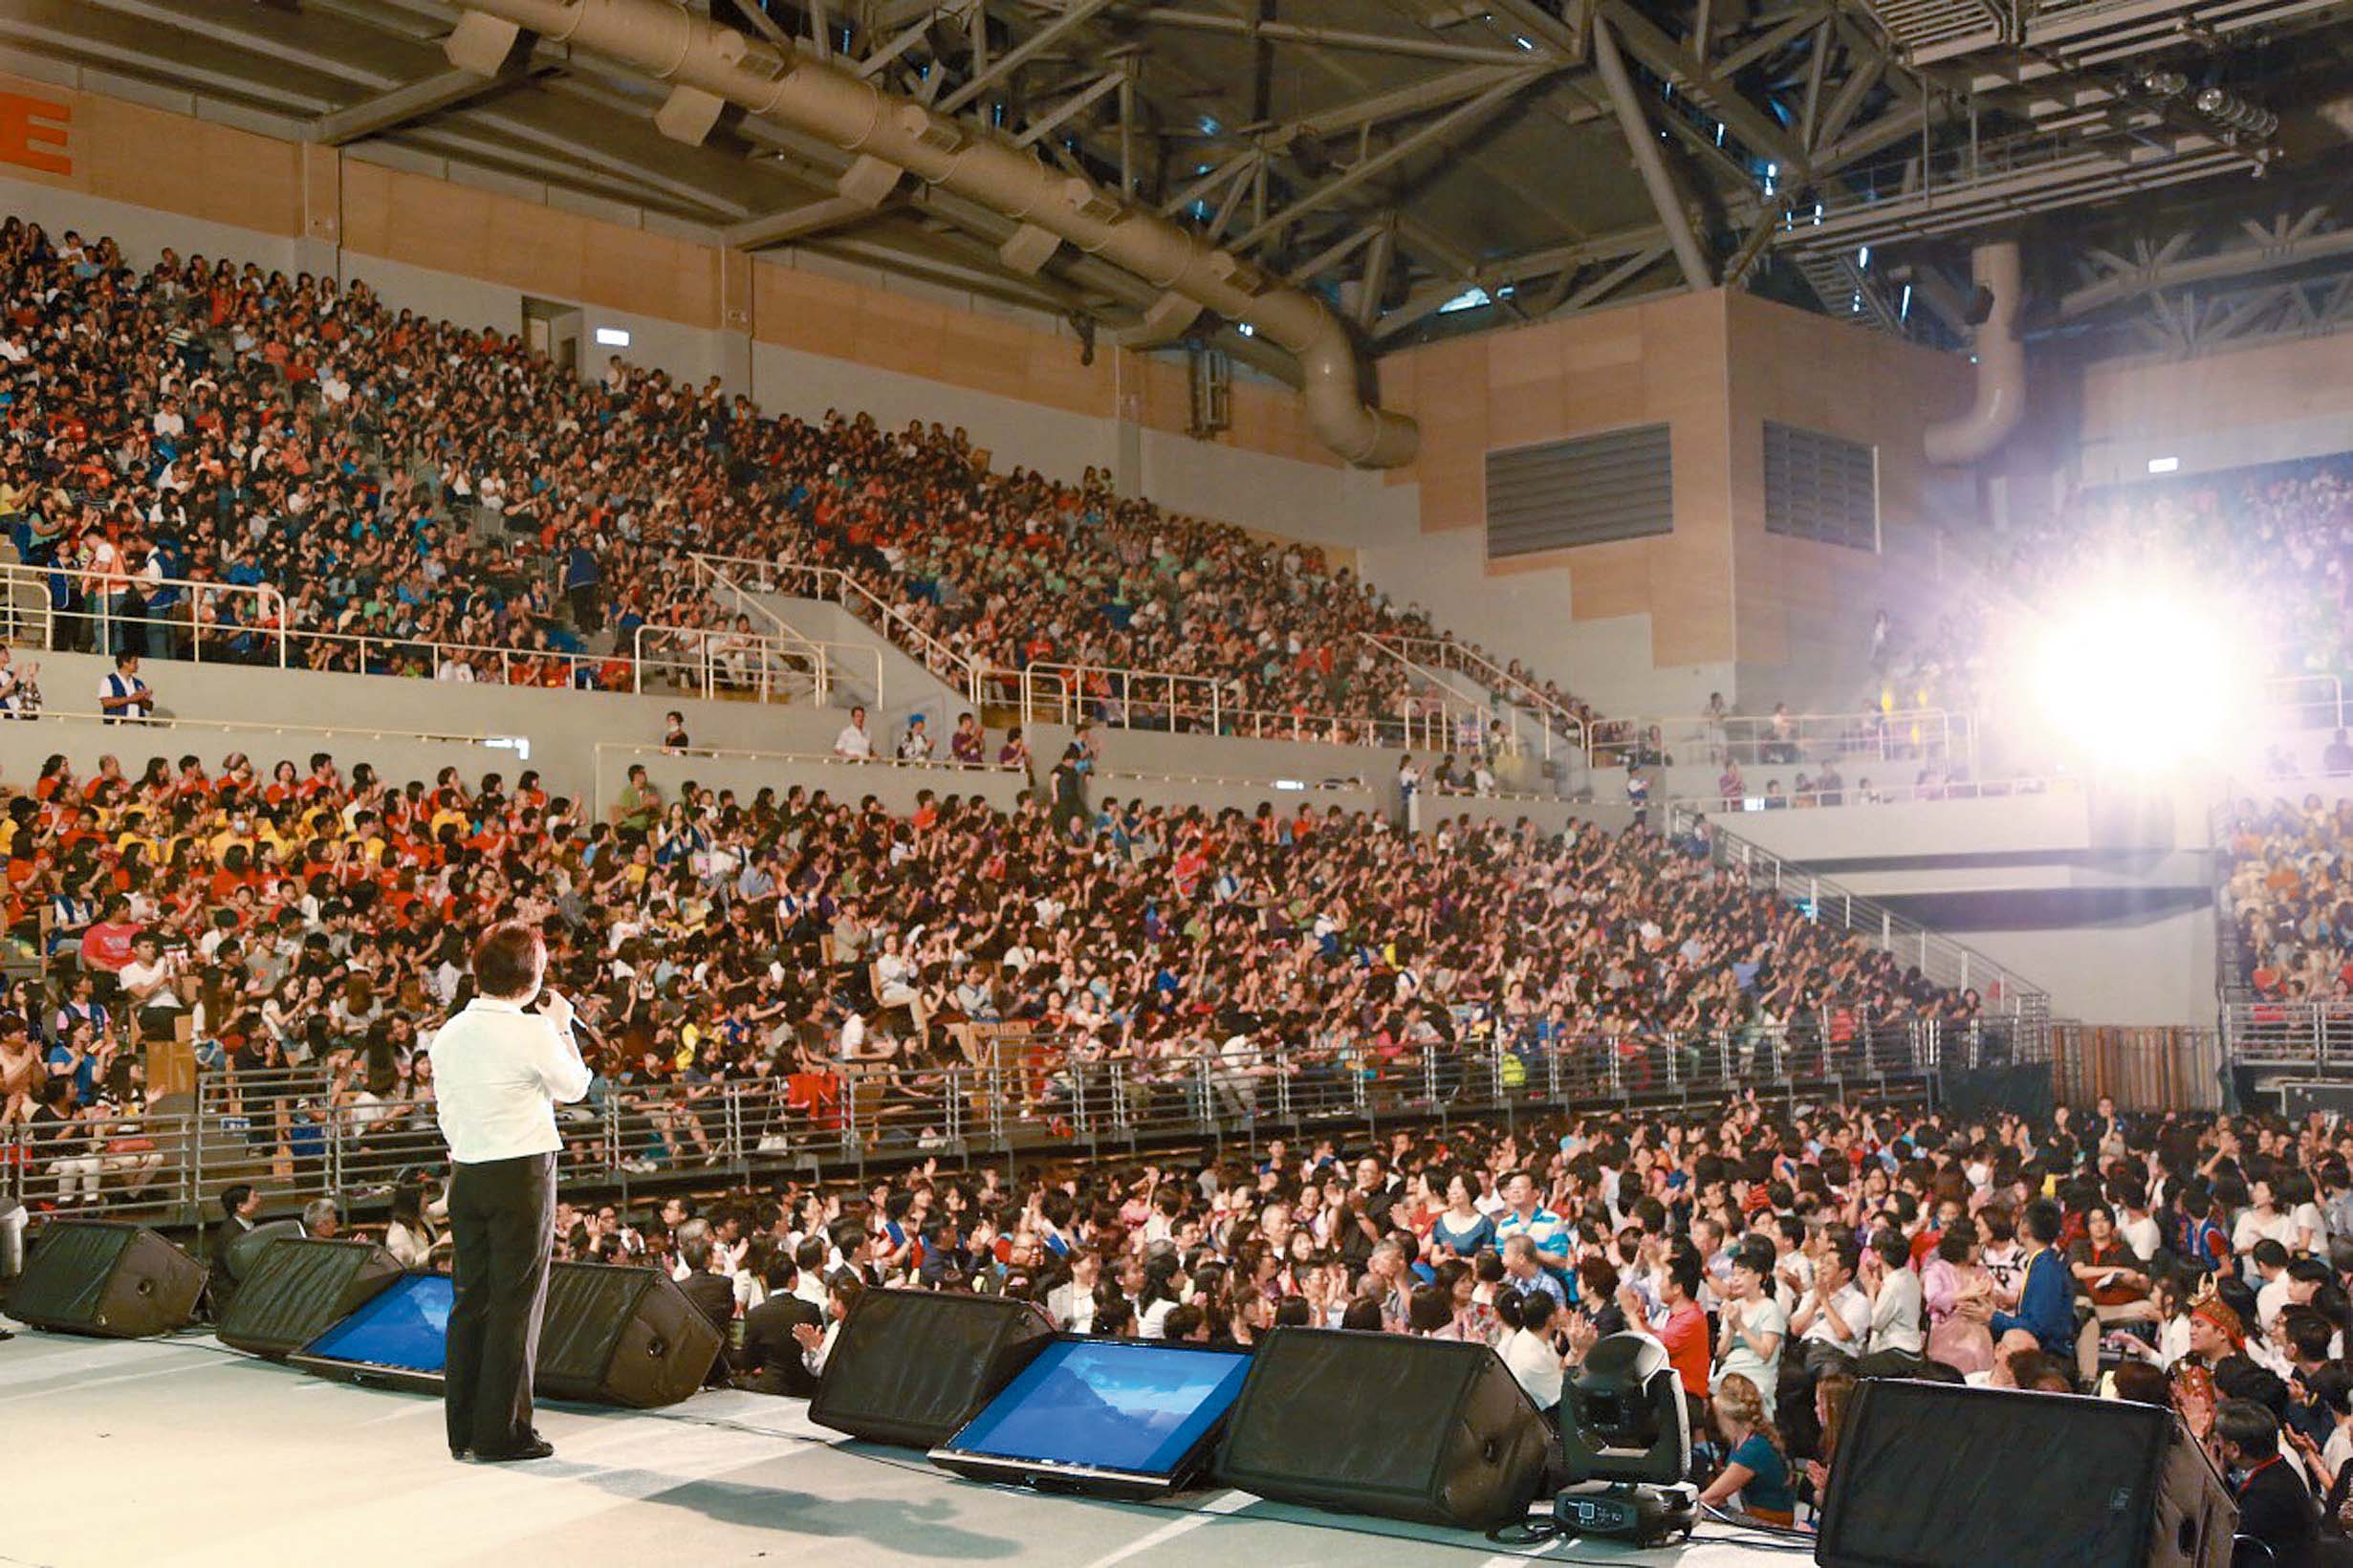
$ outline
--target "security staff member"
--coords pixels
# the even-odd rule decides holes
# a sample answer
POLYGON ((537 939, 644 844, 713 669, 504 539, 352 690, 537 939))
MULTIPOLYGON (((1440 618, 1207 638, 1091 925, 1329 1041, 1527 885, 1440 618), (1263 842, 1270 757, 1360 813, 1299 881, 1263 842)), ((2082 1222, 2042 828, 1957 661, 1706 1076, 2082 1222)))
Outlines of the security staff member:
POLYGON ((478 941, 473 957, 474 997, 436 1035, 429 1050, 436 1088, 438 1122, 455 1165, 447 1208, 453 1252, 454 1301, 447 1328, 445 1388, 447 1431, 452 1458, 499 1463, 549 1457, 555 1451, 533 1426, 533 1375, 551 1259, 558 1137, 553 1107, 583 1098, 592 1077, 572 1035, 574 1010, 564 997, 541 988, 546 957, 542 935, 530 926, 511 921, 493 926, 478 941))

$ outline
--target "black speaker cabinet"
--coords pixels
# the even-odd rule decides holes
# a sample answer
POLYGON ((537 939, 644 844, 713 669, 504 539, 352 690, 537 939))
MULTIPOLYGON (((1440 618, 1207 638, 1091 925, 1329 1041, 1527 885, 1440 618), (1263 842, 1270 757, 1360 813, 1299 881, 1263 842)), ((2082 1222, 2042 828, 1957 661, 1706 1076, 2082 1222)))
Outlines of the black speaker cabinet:
POLYGON ((221 1318, 215 1334, 225 1344, 253 1354, 281 1359, 300 1349, 385 1289, 404 1272, 399 1262, 381 1246, 365 1241, 282 1237, 269 1244, 250 1266, 221 1318))
POLYGON ((944 1443, 1008 1383, 1053 1337, 1052 1323, 1035 1305, 1004 1297, 945 1294, 912 1290, 873 1290, 863 1294, 839 1332, 809 1412, 813 1422, 862 1439, 927 1450, 944 1443))
POLYGON ((46 1227, 10 1299, 11 1315, 36 1328, 114 1338, 142 1338, 177 1330, 190 1321, 206 1280, 205 1267, 153 1230, 131 1224, 87 1221, 55 1221, 46 1227))
POLYGON ((2238 1510, 2214 1467, 2169 1408, 2092 1398, 1895 1380, 1866 1380, 1858 1388, 1838 1446, 1816 1552, 1819 1564, 1931 1568, 2059 1561, 2084 1568, 2223 1568, 2231 1559, 2238 1510))
POLYGON ((652 1408, 678 1403, 696 1391, 724 1347, 723 1337, 669 1277, 658 1270, 582 1263, 553 1264, 534 1371, 535 1393, 551 1399, 652 1408))
POLYGON ((1499 1358, 1487 1346, 1384 1333, 1276 1328, 1259 1347, 1230 1418, 1214 1469, 1217 1481, 1276 1501, 1481 1530, 1523 1517, 1542 1484, 1550 1445, 1550 1429, 1499 1358))

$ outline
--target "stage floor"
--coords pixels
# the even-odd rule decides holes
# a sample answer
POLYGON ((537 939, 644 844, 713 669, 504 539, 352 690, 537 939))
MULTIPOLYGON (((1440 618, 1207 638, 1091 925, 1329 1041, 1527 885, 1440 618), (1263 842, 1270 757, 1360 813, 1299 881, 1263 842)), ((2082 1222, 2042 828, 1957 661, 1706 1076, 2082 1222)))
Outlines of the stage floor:
POLYGON ((1502 1551, 1476 1535, 1312 1513, 1217 1490, 1150 1507, 1056 1497, 959 1480, 909 1453, 858 1444, 808 1423, 801 1402, 714 1390, 660 1412, 543 1405, 539 1426, 559 1450, 555 1460, 502 1468, 448 1460, 436 1399, 332 1383, 229 1351, 204 1331, 169 1339, 132 1343, 22 1332, 0 1347, 0 1433, 27 1490, 0 1525, 0 1564, 8 1568, 271 1568, 277 1564, 516 1565, 526 1563, 827 1561, 861 1564, 998 1561, 1081 1568, 1149 1562, 1173 1568, 1383 1563, 1507 1567, 1522 1561, 1671 1564, 1707 1568, 1809 1560, 1788 1550, 1767 1551, 1712 1525, 1689 1547, 1639 1554, 1601 1542, 1552 1542, 1545 1550, 1502 1551))

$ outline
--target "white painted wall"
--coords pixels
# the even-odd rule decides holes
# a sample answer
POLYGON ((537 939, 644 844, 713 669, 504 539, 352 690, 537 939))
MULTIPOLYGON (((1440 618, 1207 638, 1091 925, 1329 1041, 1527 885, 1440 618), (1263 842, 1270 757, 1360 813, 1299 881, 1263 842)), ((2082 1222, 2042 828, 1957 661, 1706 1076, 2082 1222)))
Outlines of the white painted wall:
POLYGON ((2216 1017, 2214 917, 2211 904, 2186 907, 2153 919, 2022 930, 1949 930, 1949 937, 1992 958, 2049 991, 2055 1014, 2094 1024, 2154 1026, 2212 1026, 2216 1017))

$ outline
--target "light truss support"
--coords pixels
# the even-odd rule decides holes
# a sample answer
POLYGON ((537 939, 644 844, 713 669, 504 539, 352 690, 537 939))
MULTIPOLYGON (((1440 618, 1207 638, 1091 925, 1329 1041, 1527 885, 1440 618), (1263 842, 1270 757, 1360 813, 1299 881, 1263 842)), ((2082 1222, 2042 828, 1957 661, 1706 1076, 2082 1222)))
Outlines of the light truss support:
MULTIPOLYGON (((981 54, 975 50, 976 74, 941 98, 936 106, 941 113, 953 114, 975 101, 978 98, 1108 8, 1111 0, 1080 0, 994 61, 980 66, 981 54)), ((985 24, 979 33, 985 38, 985 24)))
POLYGON ((1489 88, 1474 98, 1359 162, 1258 224, 1232 243, 1232 249, 1241 252, 1277 233, 1300 218, 1325 207, 1350 191, 1433 144, 1440 143, 1500 108, 1545 73, 1525 71, 1489 88))
POLYGON ((1708 261, 1692 229, 1685 202, 1659 150, 1659 140, 1635 91, 1606 19, 1597 16, 1592 28, 1592 58, 1610 98, 1630 154, 1655 211, 1669 237, 1680 268, 1692 289, 1705 289, 1713 285, 1708 261))
POLYGON ((482 75, 468 69, 453 68, 374 96, 321 117, 312 123, 315 140, 328 146, 338 146, 389 132, 465 102, 493 89, 513 75, 511 70, 505 77, 482 75))

